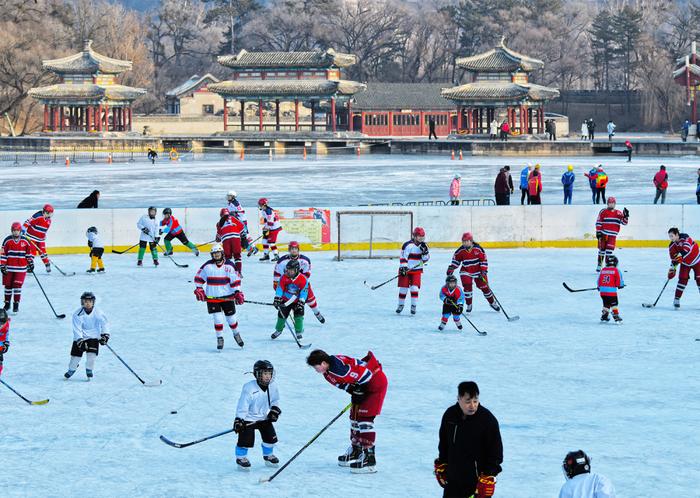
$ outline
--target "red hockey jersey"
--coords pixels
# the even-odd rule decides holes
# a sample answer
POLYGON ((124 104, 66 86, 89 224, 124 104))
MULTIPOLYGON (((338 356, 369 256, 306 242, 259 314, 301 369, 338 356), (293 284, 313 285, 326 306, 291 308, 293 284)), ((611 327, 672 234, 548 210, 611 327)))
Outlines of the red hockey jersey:
POLYGON ((687 266, 693 266, 700 263, 700 249, 697 242, 692 239, 688 234, 681 233, 678 241, 669 243, 669 254, 672 261, 679 256, 681 260, 680 263, 687 266))
POLYGON ((461 246, 455 251, 452 261, 447 270, 447 274, 450 275, 460 266, 460 275, 467 275, 471 277, 478 277, 482 275, 486 275, 488 271, 488 261, 484 249, 478 243, 474 243, 471 249, 461 246))
POLYGON ((362 360, 342 355, 334 355, 330 356, 331 360, 328 370, 324 374, 324 378, 333 385, 343 390, 347 390, 352 386, 356 384, 372 384, 373 374, 382 370, 381 365, 370 351, 362 360))
POLYGON ((46 236, 51 224, 51 218, 45 218, 42 211, 38 211, 23 224, 23 228, 26 232, 26 236, 30 239, 36 242, 41 242, 45 241, 46 236))
POLYGON ((600 273, 598 279, 598 288, 601 296, 617 296, 617 292, 618 288, 624 287, 624 283, 621 272, 618 268, 612 266, 603 268, 600 273))
POLYGON ((244 223, 239 220, 235 216, 229 215, 225 221, 221 221, 216 225, 217 231, 216 233, 219 240, 222 241, 233 238, 241 238, 241 234, 246 230, 244 223))
POLYGON ((2 247, 2 253, 0 256, 0 265, 5 265, 8 272, 27 272, 27 262, 32 258, 30 243, 23 237, 16 239, 10 235, 5 238, 2 247))
POLYGON ((600 232, 607 236, 617 236, 622 225, 627 225, 628 221, 628 218, 624 217, 622 211, 615 209, 611 209, 605 208, 600 211, 596 223, 596 233, 600 232))

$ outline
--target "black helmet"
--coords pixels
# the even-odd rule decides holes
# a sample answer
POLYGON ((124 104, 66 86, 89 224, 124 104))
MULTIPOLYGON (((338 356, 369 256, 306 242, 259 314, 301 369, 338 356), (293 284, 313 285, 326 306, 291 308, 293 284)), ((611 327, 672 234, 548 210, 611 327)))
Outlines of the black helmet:
POLYGON ((271 362, 267 360, 259 360, 254 363, 253 372, 254 375, 258 384, 263 384, 262 373, 268 371, 272 374, 270 381, 266 385, 270 383, 274 377, 274 368, 271 362))
POLYGON ((590 459, 583 450, 578 450, 567 453, 562 465, 563 470, 566 476, 570 479, 577 475, 590 472, 590 459))
POLYGON ((4 308, 0 308, 0 325, 4 325, 8 320, 8 316, 7 312, 4 308))
POLYGON ((89 291, 84 291, 86 292, 83 292, 80 298, 81 300, 81 302, 85 300, 92 300, 94 305, 96 298, 93 292, 89 291))
POLYGON ((93 233, 97 234, 98 232, 97 228, 94 226, 92 226, 87 229, 86 233, 93 233))
POLYGON ((453 275, 448 275, 446 278, 445 283, 448 284, 452 282, 454 282, 456 285, 457 283, 457 278, 453 275))
POLYGON ((606 265, 608 266, 617 267, 618 265, 618 259, 616 256, 612 255, 608 255, 606 258, 606 265))
POLYGON ((151 212, 149 211, 153 211, 157 212, 157 208, 154 206, 149 206, 147 210, 149 214, 151 212))
POLYGON ((172 215, 172 209, 170 208, 164 208, 162 212, 163 215, 172 215))
POLYGON ((288 270, 292 270, 297 274, 299 273, 300 269, 300 264, 298 260, 296 259, 291 259, 287 264, 285 269, 285 273, 288 270))

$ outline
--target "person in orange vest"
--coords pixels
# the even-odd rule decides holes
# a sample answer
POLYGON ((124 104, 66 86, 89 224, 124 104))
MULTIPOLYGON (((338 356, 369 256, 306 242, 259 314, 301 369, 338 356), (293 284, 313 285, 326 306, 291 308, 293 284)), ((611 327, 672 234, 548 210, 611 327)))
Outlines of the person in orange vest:
POLYGON ((597 170, 596 179, 596 204, 600 204, 601 197, 602 199, 602 203, 605 204, 607 203, 605 195, 606 186, 608 182, 608 177, 603 168, 602 165, 599 165, 597 170))
POLYGON ((657 204, 658 200, 661 199, 661 204, 665 204, 666 191, 668 187, 668 175, 666 171, 666 167, 662 164, 659 171, 654 175, 653 182, 656 188, 656 194, 654 200, 654 204, 657 204))
POLYGON ((540 195, 542 190, 542 186, 541 177, 539 169, 535 169, 528 180, 528 191, 530 200, 530 204, 535 205, 541 204, 541 200, 540 195))

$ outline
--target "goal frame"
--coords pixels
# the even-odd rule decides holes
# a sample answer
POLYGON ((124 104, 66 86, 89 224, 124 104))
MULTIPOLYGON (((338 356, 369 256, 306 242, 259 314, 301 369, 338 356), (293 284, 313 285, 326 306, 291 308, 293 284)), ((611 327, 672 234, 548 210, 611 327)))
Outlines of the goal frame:
POLYGON ((373 255, 373 234, 374 216, 379 215, 404 216, 409 216, 410 230, 408 236, 412 233, 414 225, 413 222, 414 215, 413 211, 407 210, 345 210, 336 212, 336 222, 337 238, 336 242, 337 250, 336 261, 341 261, 344 259, 393 259, 398 256, 373 255), (341 256, 341 215, 360 216, 366 216, 370 217, 369 246, 369 254, 366 256, 358 256, 354 255, 346 256, 341 256))

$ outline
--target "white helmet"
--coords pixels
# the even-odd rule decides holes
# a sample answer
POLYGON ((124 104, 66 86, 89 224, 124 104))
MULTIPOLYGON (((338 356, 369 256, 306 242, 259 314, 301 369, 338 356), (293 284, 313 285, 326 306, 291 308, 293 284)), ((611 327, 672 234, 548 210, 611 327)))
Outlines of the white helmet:
POLYGON ((228 197, 236 197, 237 195, 236 191, 232 190, 230 190, 227 194, 228 197))
POLYGON ((223 254, 224 250, 222 244, 218 243, 214 243, 211 248, 210 253, 211 254, 215 253, 216 252, 222 252, 223 254))

